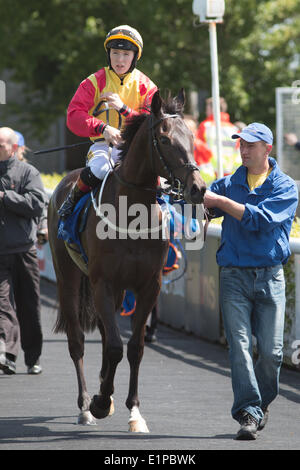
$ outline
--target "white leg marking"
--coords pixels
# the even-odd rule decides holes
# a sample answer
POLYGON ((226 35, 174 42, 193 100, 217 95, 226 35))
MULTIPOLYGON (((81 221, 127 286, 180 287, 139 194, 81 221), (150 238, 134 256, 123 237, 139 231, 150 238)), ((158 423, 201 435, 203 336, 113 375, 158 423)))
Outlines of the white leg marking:
POLYGON ((138 407, 136 406, 135 406, 131 409, 129 421, 128 422, 129 426, 129 430, 130 432, 134 432, 149 433, 149 429, 148 428, 146 422, 142 416, 141 415, 138 407))

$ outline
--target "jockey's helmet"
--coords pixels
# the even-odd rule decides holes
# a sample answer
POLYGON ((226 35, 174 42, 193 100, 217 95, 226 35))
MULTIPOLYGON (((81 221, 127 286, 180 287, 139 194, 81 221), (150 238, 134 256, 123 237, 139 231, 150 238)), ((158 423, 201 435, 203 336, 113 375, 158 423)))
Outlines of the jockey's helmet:
POLYGON ((143 41, 141 36, 137 30, 127 25, 123 25, 113 28, 107 35, 104 44, 105 49, 107 53, 108 62, 111 69, 110 54, 109 49, 113 48, 116 49, 130 50, 134 51, 134 58, 130 67, 129 72, 130 72, 135 68, 137 60, 139 60, 142 54, 143 46, 143 41))

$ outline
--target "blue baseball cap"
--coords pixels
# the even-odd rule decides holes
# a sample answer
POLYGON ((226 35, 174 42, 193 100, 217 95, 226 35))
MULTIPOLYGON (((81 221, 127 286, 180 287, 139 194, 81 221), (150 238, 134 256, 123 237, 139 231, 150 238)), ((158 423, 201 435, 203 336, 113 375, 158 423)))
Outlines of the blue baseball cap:
POLYGON ((265 125, 260 123, 252 123, 242 129, 243 130, 239 133, 235 134, 232 135, 232 139, 241 138, 248 142, 252 142, 263 141, 267 143, 272 145, 273 143, 273 134, 271 130, 265 125))
POLYGON ((15 132, 15 133, 18 137, 18 146, 20 147, 25 145, 25 141, 23 136, 20 132, 16 131, 15 132))

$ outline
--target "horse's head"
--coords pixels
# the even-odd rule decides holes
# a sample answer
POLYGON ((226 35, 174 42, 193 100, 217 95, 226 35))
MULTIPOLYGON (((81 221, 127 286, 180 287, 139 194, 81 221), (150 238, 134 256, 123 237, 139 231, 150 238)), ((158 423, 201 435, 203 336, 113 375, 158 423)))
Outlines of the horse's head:
POLYGON ((164 103, 158 90, 152 99, 150 124, 152 143, 152 156, 153 166, 157 171, 160 176, 166 178, 171 185, 171 189, 182 194, 186 202, 194 204, 202 203, 206 189, 206 186, 195 163, 194 156, 194 139, 192 133, 184 122, 182 113, 185 99, 183 88, 175 98, 164 103))

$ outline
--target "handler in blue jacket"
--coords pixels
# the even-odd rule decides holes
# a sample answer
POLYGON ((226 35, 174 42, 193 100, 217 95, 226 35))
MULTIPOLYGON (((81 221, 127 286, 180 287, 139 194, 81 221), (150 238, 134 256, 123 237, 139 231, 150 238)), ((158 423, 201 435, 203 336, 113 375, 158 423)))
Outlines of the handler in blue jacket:
POLYGON ((272 148, 273 138, 272 132, 265 124, 253 123, 244 128, 241 133, 232 135, 233 139, 239 138, 242 164, 234 174, 215 181, 205 195, 205 205, 214 211, 216 217, 223 216, 221 244, 217 252, 217 262, 220 267, 220 300, 225 332, 229 347, 234 398, 232 416, 241 424, 236 439, 256 439, 258 430, 264 429, 269 413, 268 407, 278 394, 279 384, 279 376, 282 358, 285 306, 285 281, 282 265, 286 263, 291 253, 289 245, 289 236, 298 202, 298 192, 295 182, 280 170, 275 160, 269 157, 272 148), (252 353, 252 334, 257 338, 258 359, 254 365, 252 353))

